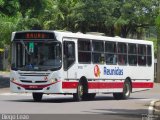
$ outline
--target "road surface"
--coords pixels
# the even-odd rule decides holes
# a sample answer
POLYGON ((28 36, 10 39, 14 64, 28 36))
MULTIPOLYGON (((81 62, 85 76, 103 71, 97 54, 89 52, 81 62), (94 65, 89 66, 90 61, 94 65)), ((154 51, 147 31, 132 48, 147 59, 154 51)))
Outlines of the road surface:
MULTIPOLYGON (((112 94, 98 94, 94 100, 90 101, 88 101, 74 102, 71 95, 44 95, 42 102, 34 102, 31 94, 26 94, 28 93, 23 94, 11 93, 8 87, 9 85, 9 81, 6 77, 2 76, 1 75, 1 80, 7 80, 5 81, 1 81, 5 87, 1 87, 0 90, 0 112, 2 115, 9 114, 35 114, 40 114, 34 117, 40 117, 37 119, 43 119, 47 115, 48 117, 51 116, 51 118, 56 116, 61 117, 66 119, 73 117, 73 119, 77 118, 82 119, 84 116, 84 119, 104 119, 109 118, 109 119, 113 118, 115 120, 130 120, 134 119, 135 120, 142 119, 142 114, 148 114, 148 108, 150 104, 151 101, 160 99, 160 84, 155 84, 154 89, 153 89, 149 91, 145 91, 134 93, 132 93, 130 99, 126 100, 114 100, 112 94)), ((1 119, 5 116, 1 116, 0 119, 1 119)))

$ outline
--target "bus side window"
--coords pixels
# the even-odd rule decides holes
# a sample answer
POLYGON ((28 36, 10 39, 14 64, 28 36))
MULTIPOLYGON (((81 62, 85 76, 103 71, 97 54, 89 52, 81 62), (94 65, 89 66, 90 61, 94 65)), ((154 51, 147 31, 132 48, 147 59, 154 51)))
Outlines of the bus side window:
POLYGON ((118 46, 118 64, 121 65, 126 65, 127 63, 127 44, 125 43, 120 43, 119 41, 118 46))
POLYGON ((137 66, 137 45, 133 43, 129 43, 128 46, 128 61, 129 65, 133 66, 137 66))
POLYGON ((64 70, 68 70, 68 69, 75 61, 75 43, 70 41, 64 41, 63 44, 63 56, 64 66, 64 70))
POLYGON ((105 54, 106 64, 109 64, 113 65, 117 64, 117 53, 116 42, 112 42, 109 41, 105 42, 105 54))
POLYGON ((150 66, 152 65, 152 52, 151 45, 147 45, 147 65, 150 66))
POLYGON ((146 66, 146 45, 140 45, 142 44, 138 45, 138 65, 142 66, 146 66))
POLYGON ((96 63, 104 64, 104 42, 102 41, 97 41, 93 40, 92 43, 92 59, 93 63, 97 64, 96 63))

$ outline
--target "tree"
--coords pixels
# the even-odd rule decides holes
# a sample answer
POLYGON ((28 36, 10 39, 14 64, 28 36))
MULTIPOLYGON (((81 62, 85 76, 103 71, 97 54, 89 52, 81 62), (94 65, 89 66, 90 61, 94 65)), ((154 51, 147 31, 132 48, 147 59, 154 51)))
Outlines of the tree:
POLYGON ((10 38, 12 31, 16 30, 17 20, 18 13, 17 12, 19 8, 19 5, 17 0, 7 0, 9 1, 4 0, 0 0, 0 35, 1 33, 0 38, 1 42, 0 43, 0 47, 3 48, 4 48, 4 46, 10 43, 10 38))
POLYGON ((142 39, 142 37, 146 29, 147 29, 151 26, 154 26, 154 22, 153 22, 156 16, 157 0, 151 0, 153 1, 147 0, 136 1, 124 0, 103 0, 99 1, 93 0, 58 0, 54 1, 48 0, 47 7, 45 10, 45 13, 43 18, 44 28, 49 29, 58 29, 67 30, 75 32, 79 31, 84 33, 89 32, 102 32, 106 34, 106 35, 113 36, 117 35, 123 37, 135 37, 139 39, 142 39))
POLYGON ((1 27, 0 31, 1 35, 0 36, 0 41, 1 39, 0 46, 2 48, 4 48, 4 46, 10 44, 11 37, 11 33, 17 29, 16 27, 17 25, 17 18, 13 17, 3 16, 4 17, 0 17, 0 29, 1 27))
POLYGON ((54 30, 59 29, 57 30, 62 29, 60 30, 65 29, 64 22, 64 16, 61 10, 60 9, 59 5, 61 4, 63 5, 65 4, 65 0, 64 2, 61 0, 60 1, 56 0, 56 1, 49 0, 45 2, 47 2, 47 7, 44 12, 42 19, 42 23, 44 24, 43 28, 46 29, 50 29, 54 30))
POLYGON ((123 37, 132 37, 141 38, 148 27, 154 26, 154 20, 157 14, 157 0, 144 0, 138 1, 134 0, 99 0, 101 1, 93 0, 36 0, 10 0, 6 2, 5 0, 0 0, 0 7, 2 16, 7 16, 11 14, 17 19, 16 24, 16 30, 42 29, 65 30, 75 32, 79 31, 84 33, 89 32, 102 32, 109 36, 115 36, 117 35, 123 37), (11 7, 5 7, 9 5, 11 7))
POLYGON ((20 7, 20 11, 22 15, 23 18, 27 18, 25 17, 30 18, 38 18, 40 15, 41 17, 41 15, 46 7, 46 1, 42 0, 19 0, 20 7))
POLYGON ((47 6, 46 1, 42 0, 19 0, 20 8, 19 12, 21 13, 22 17, 20 21, 19 22, 18 26, 21 30, 32 29, 42 29, 43 27, 43 25, 41 23, 41 17, 43 14, 47 6))
POLYGON ((19 8, 18 0, 0 0, 0 14, 3 15, 12 16, 16 15, 19 8))
POLYGON ((157 8, 156 4, 157 0, 151 0, 153 1, 147 0, 135 1, 125 0, 121 0, 119 5, 122 7, 119 7, 120 15, 116 22, 115 23, 115 27, 122 32, 118 32, 120 37, 129 37, 129 35, 131 35, 130 37, 134 37, 136 35, 137 38, 140 39, 141 39, 143 35, 142 35, 144 31, 143 30, 148 28, 150 26, 154 26, 154 21, 156 17, 156 8, 157 8))
POLYGON ((58 21, 62 22, 59 24, 63 26, 60 27, 64 27, 67 31, 68 30, 75 32, 79 31, 85 33, 85 32, 96 31, 108 33, 107 30, 111 30, 107 28, 114 26, 113 25, 114 21, 114 17, 112 17, 112 15, 116 6, 117 2, 113 2, 112 0, 103 0, 99 1, 93 0, 69 0, 71 1, 66 1, 62 3, 57 4, 56 9, 57 7, 58 12, 61 17, 57 17, 61 19, 58 19, 58 21))

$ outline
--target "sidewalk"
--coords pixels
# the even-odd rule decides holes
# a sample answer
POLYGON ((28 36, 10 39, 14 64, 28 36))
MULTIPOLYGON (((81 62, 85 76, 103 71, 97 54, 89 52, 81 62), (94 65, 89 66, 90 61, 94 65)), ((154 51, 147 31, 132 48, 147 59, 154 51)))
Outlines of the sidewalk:
POLYGON ((9 79, 10 73, 9 71, 0 71, 0 78, 3 77, 8 77, 9 79))
MULTIPOLYGON (((159 99, 152 101, 149 106, 148 113, 148 114, 152 115, 156 115, 160 116, 160 96, 159 99)), ((160 95, 160 90, 159 92, 160 84, 160 83, 155 83, 154 87, 155 88, 151 90, 152 92, 157 93, 160 95)))
POLYGON ((0 94, 5 93, 10 93, 10 88, 8 87, 4 88, 0 88, 0 94))
POLYGON ((156 115, 160 116, 160 98, 159 100, 153 101, 151 103, 149 107, 149 111, 148 111, 150 115, 156 115))
POLYGON ((160 115, 160 100, 159 100, 155 102, 155 112, 154 110, 155 114, 160 115))

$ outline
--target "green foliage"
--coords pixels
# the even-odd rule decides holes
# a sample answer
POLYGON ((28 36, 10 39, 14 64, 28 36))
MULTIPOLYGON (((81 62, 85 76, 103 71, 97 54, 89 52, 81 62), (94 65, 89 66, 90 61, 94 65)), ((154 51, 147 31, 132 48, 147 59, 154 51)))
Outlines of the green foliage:
POLYGON ((141 37, 143 30, 141 29, 145 29, 149 27, 154 25, 154 20, 156 16, 157 12, 156 13, 157 8, 156 4, 157 0, 139 0, 141 1, 133 0, 124 0, 126 1, 122 1, 118 4, 121 6, 119 7, 120 15, 116 22, 115 21, 115 25, 114 25, 117 30, 121 32, 119 32, 119 36, 126 37, 130 35, 131 38, 131 36, 133 37, 137 35, 137 38, 139 38, 138 35, 141 34, 141 37))
POLYGON ((18 0, 0 0, 0 40, 1 40, 0 44, 0 48, 4 48, 4 46, 10 43, 11 33, 16 30, 18 12, 17 12, 19 8, 19 5, 18 0))
POLYGON ((153 42, 154 46, 154 55, 156 59, 157 57, 157 39, 155 37, 151 37, 146 40, 148 40, 153 42))
POLYGON ((18 0, 0 0, 0 14, 3 15, 13 16, 16 15, 19 8, 19 5, 18 0))
POLYGON ((54 30, 65 30, 75 32, 79 31, 84 33, 89 32, 102 32, 109 36, 116 36, 136 38, 142 38, 146 30, 151 26, 155 26, 155 20, 157 17, 156 24, 158 26, 160 25, 158 15, 159 8, 158 4, 159 4, 157 0, 0 0, 0 33, 4 35, 1 36, 2 43, 1 41, 1 47, 4 44, 8 44, 10 39, 11 32, 17 30, 43 29, 54 30))
POLYGON ((46 7, 46 1, 44 0, 19 0, 20 7, 20 11, 22 15, 23 18, 27 17, 28 18, 36 18, 41 15, 42 11, 43 12, 46 7))
POLYGON ((1 42, 0 43, 0 48, 2 48, 6 45, 10 43, 11 33, 16 30, 17 26, 17 18, 13 17, 4 16, 0 16, 0 35, 1 33, 0 38, 1 42))
POLYGON ((40 19, 34 18, 29 18, 31 19, 26 18, 23 18, 19 19, 19 20, 17 24, 17 29, 20 30, 24 30, 37 29, 41 29, 41 24, 39 20, 40 19))
POLYGON ((155 20, 155 23, 158 30, 160 30, 160 13, 155 20))
POLYGON ((43 19, 41 19, 42 21, 43 26, 44 24, 43 28, 46 29, 55 29, 53 30, 58 29, 60 29, 65 26, 61 26, 63 25, 64 16, 62 12, 60 11, 59 7, 58 7, 60 3, 57 1, 52 1, 48 0, 47 2, 48 6, 45 10, 44 13, 41 18, 43 19))
POLYGON ((91 0, 83 1, 85 0, 80 0, 75 6, 74 11, 72 16, 74 16, 75 21, 76 29, 82 31, 82 32, 93 31, 103 32, 107 31, 107 27, 110 28, 113 24, 115 20, 114 16, 112 16, 114 13, 114 9, 117 5, 117 3, 112 1, 113 0, 100 0, 102 1, 91 0))

